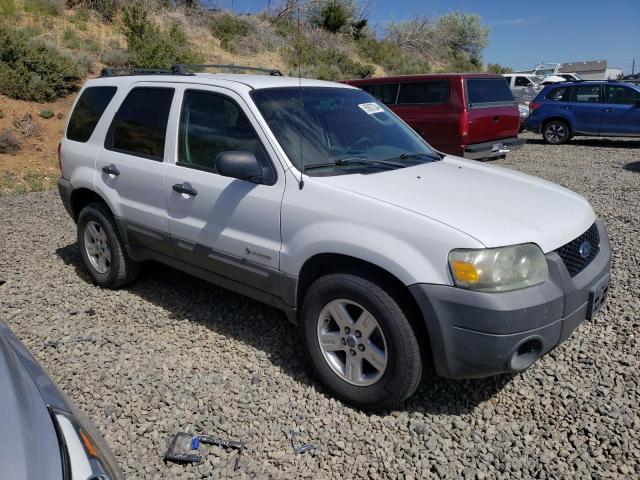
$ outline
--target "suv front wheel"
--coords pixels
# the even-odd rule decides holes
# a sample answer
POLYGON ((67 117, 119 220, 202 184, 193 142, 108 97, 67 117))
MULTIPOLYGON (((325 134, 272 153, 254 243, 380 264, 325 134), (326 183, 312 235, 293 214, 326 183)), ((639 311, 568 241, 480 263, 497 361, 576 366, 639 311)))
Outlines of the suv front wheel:
POLYGON ((139 263, 135 262, 129 258, 120 239, 113 217, 106 205, 100 202, 96 202, 88 205, 81 210, 78 220, 77 229, 78 242, 83 263, 96 283, 101 287, 110 288, 116 288, 131 282, 138 276, 140 268, 139 263))
POLYGON ((544 126, 542 134, 545 141, 547 143, 555 145, 565 144, 570 138, 570 130, 567 124, 561 121, 553 120, 555 121, 551 121, 544 126))
POLYGON ((301 319, 304 339, 314 369, 322 383, 341 399, 359 408, 374 410, 388 409, 408 398, 416 389, 421 379, 422 363, 418 341, 405 313, 396 300, 380 285, 362 277, 339 273, 321 277, 310 286, 303 303, 301 319))

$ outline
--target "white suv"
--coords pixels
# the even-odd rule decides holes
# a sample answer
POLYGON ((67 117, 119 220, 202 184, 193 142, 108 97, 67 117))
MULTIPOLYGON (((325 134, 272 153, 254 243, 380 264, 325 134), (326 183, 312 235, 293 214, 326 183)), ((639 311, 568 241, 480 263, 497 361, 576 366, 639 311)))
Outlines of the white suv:
POLYGON ((420 383, 424 364, 432 364, 438 374, 459 379, 522 371, 563 340, 602 305, 608 287, 611 250, 606 231, 584 198, 560 186, 505 169, 438 153, 379 101, 361 90, 342 84, 278 76, 231 74, 191 74, 181 67, 178 73, 111 75, 88 81, 79 94, 60 144, 62 176, 58 183, 64 205, 77 224, 79 245, 84 264, 98 285, 114 289, 135 279, 141 261, 156 260, 284 310, 290 320, 300 325, 308 354, 319 379, 338 397, 365 410, 389 408, 409 397, 420 383))

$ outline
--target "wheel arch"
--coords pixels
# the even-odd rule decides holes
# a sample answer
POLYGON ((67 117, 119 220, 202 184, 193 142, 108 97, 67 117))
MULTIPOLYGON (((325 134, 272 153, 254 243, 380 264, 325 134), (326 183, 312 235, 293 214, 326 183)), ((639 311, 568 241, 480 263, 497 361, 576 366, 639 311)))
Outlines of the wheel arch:
POLYGON ((81 210, 88 204, 96 202, 103 202, 109 209, 113 213, 106 200, 96 192, 88 188, 82 187, 74 189, 71 195, 71 204, 74 221, 77 221, 81 210))
POLYGON ((307 291, 314 281, 323 276, 334 273, 351 273, 376 283, 387 290, 392 297, 398 302, 405 312, 414 330, 422 348, 428 348, 430 352, 425 352, 425 358, 431 358, 429 334, 420 309, 414 297, 407 286, 399 278, 389 271, 370 262, 359 258, 343 254, 333 253, 319 253, 306 260, 299 273, 296 288, 296 301, 297 311, 301 313, 303 301, 307 291))
POLYGON ((562 116, 556 115, 555 116, 551 116, 547 118, 542 122, 541 127, 541 132, 543 132, 545 128, 550 122, 555 121, 559 121, 565 124, 569 130, 569 134, 570 136, 573 132, 573 128, 571 122, 568 118, 562 116))

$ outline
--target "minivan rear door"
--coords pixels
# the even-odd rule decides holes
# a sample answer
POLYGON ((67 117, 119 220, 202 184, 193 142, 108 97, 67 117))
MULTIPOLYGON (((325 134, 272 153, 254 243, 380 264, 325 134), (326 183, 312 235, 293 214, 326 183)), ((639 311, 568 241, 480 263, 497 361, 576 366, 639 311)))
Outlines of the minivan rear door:
POLYGON ((465 79, 466 105, 468 113, 468 133, 464 141, 467 145, 518 136, 519 131, 520 118, 519 112, 507 81, 501 77, 492 77, 484 78, 473 77, 465 79))

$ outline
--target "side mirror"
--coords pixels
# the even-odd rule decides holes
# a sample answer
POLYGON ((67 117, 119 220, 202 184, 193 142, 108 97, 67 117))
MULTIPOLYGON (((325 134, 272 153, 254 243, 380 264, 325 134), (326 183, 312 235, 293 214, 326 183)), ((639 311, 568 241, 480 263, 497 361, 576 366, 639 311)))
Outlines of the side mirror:
POLYGON ((263 172, 254 154, 246 151, 225 151, 218 154, 215 160, 215 166, 218 173, 224 176, 250 181, 256 183, 261 183, 263 172))

